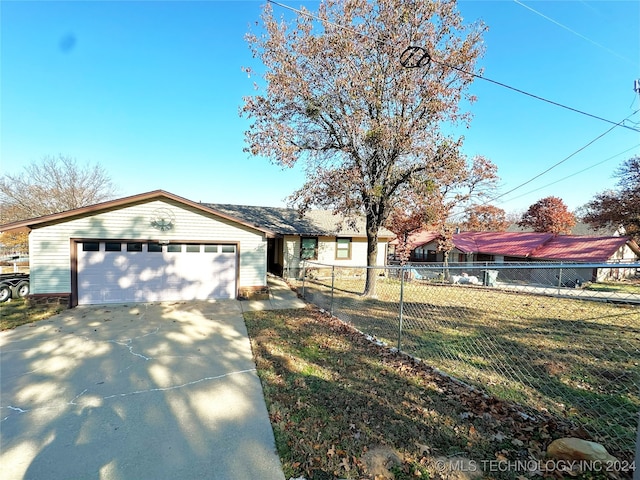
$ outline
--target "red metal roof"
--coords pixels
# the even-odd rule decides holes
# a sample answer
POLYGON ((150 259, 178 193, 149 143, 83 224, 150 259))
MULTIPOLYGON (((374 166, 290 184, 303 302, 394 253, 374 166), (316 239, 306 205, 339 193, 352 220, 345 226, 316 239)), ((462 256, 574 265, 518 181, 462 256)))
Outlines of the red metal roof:
MULTIPOLYGON (((408 235, 407 240, 407 245, 411 251, 418 247, 426 244, 431 242, 436 239, 440 236, 438 232, 426 230, 419 230, 408 235)), ((400 244, 397 238, 390 242, 390 244, 395 245, 400 244)))
MULTIPOLYGON (((637 246, 628 237, 618 236, 598 237, 590 236, 556 235, 549 233, 525 232, 464 232, 453 235, 453 242, 456 248, 463 253, 478 253, 528 258, 582 262, 607 262, 624 245, 628 243, 635 253, 639 254, 637 246)), ((420 246, 431 242, 439 236, 437 232, 422 230, 409 235, 408 242, 412 250, 420 246)))
POLYGON ((531 258, 573 261, 580 262, 605 262, 611 258, 615 253, 619 249, 627 243, 629 239, 626 237, 599 237, 577 236, 560 235, 554 237, 531 252, 531 258))
POLYGON ((465 253, 481 253, 499 255, 526 257, 536 248, 553 237, 553 234, 547 233, 523 232, 465 232, 454 235, 453 239, 455 247, 465 253))

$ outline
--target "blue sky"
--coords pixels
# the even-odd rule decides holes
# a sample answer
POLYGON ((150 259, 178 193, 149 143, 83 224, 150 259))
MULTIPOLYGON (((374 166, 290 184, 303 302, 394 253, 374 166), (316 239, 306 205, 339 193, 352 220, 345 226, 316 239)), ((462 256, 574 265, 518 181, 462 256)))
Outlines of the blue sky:
MULTIPOLYGON (((241 69, 245 65, 259 68, 242 37, 258 18, 264 1, 42 1, 0 1, 0 166, 2 173, 18 173, 26 165, 47 156, 60 154, 105 167, 123 197, 160 188, 196 201, 282 206, 285 198, 304 182, 302 169, 285 170, 243 152, 246 121, 237 115, 243 96, 254 94, 253 83, 241 69)), ((592 1, 462 0, 458 7, 467 22, 482 19, 490 28, 484 38, 487 53, 481 61, 485 77, 618 123, 640 108, 640 97, 633 90, 633 80, 640 78, 640 1, 592 1)), ((508 212, 522 211, 537 200, 550 195, 560 196, 572 210, 589 201, 595 193, 614 186, 613 171, 628 157, 640 154, 640 133, 618 127, 570 159, 561 161, 606 131, 613 125, 533 99, 483 80, 475 80, 472 90, 479 98, 471 108, 474 118, 469 129, 464 131, 467 155, 482 154, 497 164, 503 193, 521 185, 558 162, 563 162, 544 175, 494 202, 508 212)), ((639 128, 640 114, 633 115, 626 124, 639 128)), ((298 8, 302 2, 282 0, 287 5, 298 8)), ((276 13, 290 13, 276 6, 276 13)), ((311 10, 316 3, 304 3, 311 10)))

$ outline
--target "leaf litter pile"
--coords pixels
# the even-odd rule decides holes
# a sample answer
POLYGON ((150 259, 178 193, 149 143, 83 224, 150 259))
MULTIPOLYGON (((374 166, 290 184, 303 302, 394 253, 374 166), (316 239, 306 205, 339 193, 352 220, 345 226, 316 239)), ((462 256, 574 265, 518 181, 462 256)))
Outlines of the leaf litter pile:
POLYGON ((535 469, 536 464, 544 465, 546 448, 553 439, 563 437, 588 437, 568 422, 543 412, 533 415, 526 413, 514 404, 493 398, 437 372, 423 363, 375 343, 345 323, 310 307, 300 310, 270 311, 246 313, 245 318, 257 367, 262 383, 279 454, 287 477, 303 477, 309 480, 344 478, 362 479, 469 478, 562 478, 563 472, 556 469, 535 469))

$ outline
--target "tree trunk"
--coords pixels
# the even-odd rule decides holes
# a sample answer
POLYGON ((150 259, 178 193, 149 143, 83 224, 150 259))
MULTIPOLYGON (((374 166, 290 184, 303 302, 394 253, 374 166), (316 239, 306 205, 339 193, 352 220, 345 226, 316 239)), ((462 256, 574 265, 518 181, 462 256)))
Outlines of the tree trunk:
POLYGON ((444 256, 443 259, 443 279, 448 282, 450 279, 449 260, 449 256, 450 250, 446 250, 442 252, 444 256))
POLYGON ((371 267, 377 266, 378 240, 378 228, 374 220, 367 215, 366 227, 367 237, 367 268, 365 286, 363 295, 369 297, 376 297, 376 291, 377 269, 371 267))

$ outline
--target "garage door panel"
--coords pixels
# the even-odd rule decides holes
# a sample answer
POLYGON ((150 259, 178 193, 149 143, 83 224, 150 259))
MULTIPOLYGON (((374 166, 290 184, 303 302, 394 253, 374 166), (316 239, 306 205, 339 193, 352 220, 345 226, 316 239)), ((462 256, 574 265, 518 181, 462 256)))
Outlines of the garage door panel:
POLYGON ((127 252, 123 244, 123 250, 119 252, 104 252, 104 243, 101 243, 100 251, 83 251, 80 243, 78 247, 78 304, 136 302, 147 302, 221 298, 235 298, 236 292, 237 264, 235 247, 227 248, 228 252, 222 252, 221 246, 200 245, 199 251, 191 251, 167 252, 166 245, 161 252, 147 252, 145 243, 142 252, 127 252))

